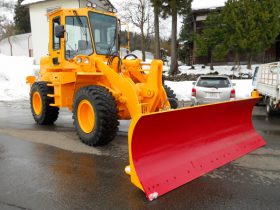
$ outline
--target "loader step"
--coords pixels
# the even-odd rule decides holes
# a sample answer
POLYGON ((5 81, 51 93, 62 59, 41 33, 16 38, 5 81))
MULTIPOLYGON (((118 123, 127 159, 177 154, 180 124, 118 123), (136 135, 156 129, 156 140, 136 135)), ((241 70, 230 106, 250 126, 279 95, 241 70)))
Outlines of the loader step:
POLYGON ((60 97, 60 95, 54 94, 48 94, 47 96, 52 98, 56 97, 60 97))
POLYGON ((61 84, 48 83, 47 82, 47 86, 51 87, 58 86, 61 84))

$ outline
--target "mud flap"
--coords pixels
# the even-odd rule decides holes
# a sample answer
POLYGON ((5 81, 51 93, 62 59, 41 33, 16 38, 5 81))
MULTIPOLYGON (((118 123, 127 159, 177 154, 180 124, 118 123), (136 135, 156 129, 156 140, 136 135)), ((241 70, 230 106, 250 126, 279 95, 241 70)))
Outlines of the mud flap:
POLYGON ((260 99, 254 98, 250 99, 240 100, 223 103, 187 108, 140 116, 136 119, 133 119, 129 130, 129 148, 131 181, 139 188, 143 190, 149 200, 152 200, 178 187, 234 160, 266 144, 261 136, 257 133, 252 124, 252 110, 255 104, 260 99))

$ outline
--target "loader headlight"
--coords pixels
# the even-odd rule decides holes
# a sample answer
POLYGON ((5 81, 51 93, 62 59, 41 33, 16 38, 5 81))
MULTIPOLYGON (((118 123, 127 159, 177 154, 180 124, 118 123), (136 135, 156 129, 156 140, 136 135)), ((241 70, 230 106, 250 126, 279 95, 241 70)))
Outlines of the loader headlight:
POLYGON ((95 8, 97 7, 97 4, 95 3, 89 2, 88 1, 86 5, 88 6, 86 7, 95 8))
POLYGON ((89 64, 89 59, 87 58, 84 59, 84 64, 89 64))
POLYGON ((76 60, 76 61, 78 64, 82 62, 82 58, 80 57, 79 56, 76 60))

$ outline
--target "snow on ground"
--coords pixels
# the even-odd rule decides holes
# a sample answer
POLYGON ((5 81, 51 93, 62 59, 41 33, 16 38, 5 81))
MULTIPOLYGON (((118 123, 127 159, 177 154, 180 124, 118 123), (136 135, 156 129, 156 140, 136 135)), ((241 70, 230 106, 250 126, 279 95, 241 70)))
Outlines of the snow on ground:
MULTIPOLYGON (((135 55, 139 58, 142 59, 142 51, 138 50, 134 50, 136 51, 133 51, 129 54, 134 54, 135 55)), ((150 52, 145 52, 146 60, 149 60, 151 62, 154 57, 152 53, 150 52)))
POLYGON ((185 81, 179 82, 165 81, 165 84, 171 88, 174 92, 175 93, 178 100, 181 101, 190 101, 191 99, 191 92, 193 85, 192 86, 193 81, 185 81))
MULTIPOLYGON (((214 66, 214 70, 210 70, 210 66, 205 66, 205 68, 201 68, 204 66, 202 65, 194 65, 195 69, 191 69, 191 67, 189 66, 180 66, 179 68, 179 72, 180 70, 181 74, 188 74, 188 75, 192 74, 197 75, 202 75, 217 72, 220 74, 218 75, 226 75, 230 76, 234 74, 235 76, 239 76, 241 74, 245 75, 244 78, 249 75, 252 76, 254 73, 255 68, 260 65, 252 65, 252 70, 247 69, 247 65, 241 65, 241 68, 236 70, 232 71, 232 65, 224 66, 214 66)), ((166 75, 169 72, 165 72, 166 75)))
POLYGON ((252 90, 254 89, 252 85, 252 80, 250 79, 246 80, 232 80, 232 82, 236 84, 235 91, 236 89, 236 98, 241 99, 245 98, 249 98, 251 95, 252 90))
POLYGON ((13 56, 13 57, 0 54, 0 101, 20 100, 29 98, 29 87, 26 83, 26 76, 33 75, 34 73, 34 69, 33 65, 34 59, 32 58, 27 57, 23 56, 13 56))
MULTIPOLYGON (((179 101, 191 101, 191 92, 193 85, 191 84, 195 81, 185 81, 179 82, 165 81, 166 86, 167 85, 173 90, 177 97, 179 101)), ((250 97, 252 90, 254 89, 252 85, 252 80, 250 79, 246 79, 248 80, 231 80, 233 81, 231 82, 236 84, 235 88, 236 92, 236 97, 237 99, 241 99, 250 97)))

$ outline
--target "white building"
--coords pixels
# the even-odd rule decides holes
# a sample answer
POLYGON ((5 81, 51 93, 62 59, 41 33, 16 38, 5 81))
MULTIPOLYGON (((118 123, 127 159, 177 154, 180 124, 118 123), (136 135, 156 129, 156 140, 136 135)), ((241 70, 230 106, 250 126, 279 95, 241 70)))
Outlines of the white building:
MULTIPOLYGON (((35 61, 38 65, 41 57, 48 54, 49 34, 48 20, 46 14, 51 11, 55 9, 62 8, 79 8, 86 7, 87 0, 24 0, 21 4, 29 7, 32 35, 33 50, 33 54, 35 58, 35 61)), ((108 10, 110 8, 114 8, 109 0, 89 0, 93 3, 97 3, 97 8, 101 10, 104 9, 108 10)))

